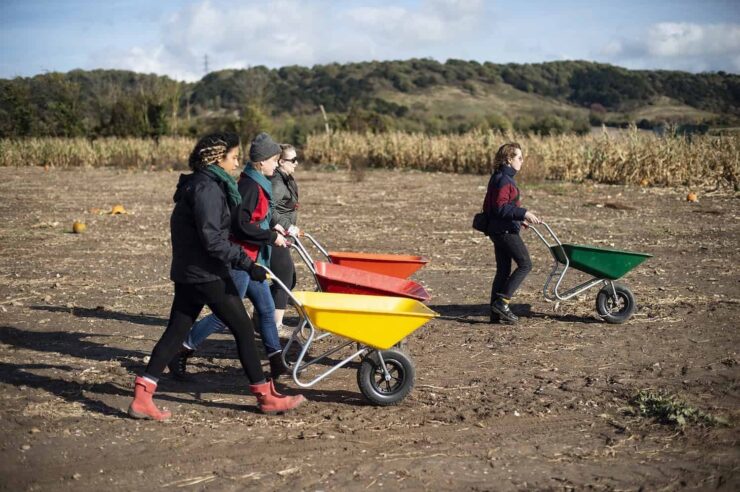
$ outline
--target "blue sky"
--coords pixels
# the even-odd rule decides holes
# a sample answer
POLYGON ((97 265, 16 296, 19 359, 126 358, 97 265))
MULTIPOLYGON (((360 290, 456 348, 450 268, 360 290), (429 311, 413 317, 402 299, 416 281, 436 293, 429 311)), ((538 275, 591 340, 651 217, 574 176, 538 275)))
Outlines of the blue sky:
POLYGON ((273 1, 229 0, 0 0, 0 77, 30 76, 48 71, 68 71, 74 69, 116 68, 168 75, 179 80, 196 80, 203 76, 203 57, 207 53, 211 70, 262 65, 277 67, 295 64, 309 66, 322 63, 430 57, 441 61, 451 58, 481 61, 527 63, 567 59, 581 59, 610 63, 631 68, 687 70, 693 72, 722 70, 740 74, 740 0, 644 0, 600 1, 572 0, 528 1, 440 0, 376 1, 278 0, 273 1))

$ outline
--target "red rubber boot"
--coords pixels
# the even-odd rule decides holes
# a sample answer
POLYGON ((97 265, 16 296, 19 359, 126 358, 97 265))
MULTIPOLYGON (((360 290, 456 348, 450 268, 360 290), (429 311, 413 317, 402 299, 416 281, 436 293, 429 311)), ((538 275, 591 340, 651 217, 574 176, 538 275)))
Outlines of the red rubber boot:
POLYGON ((249 386, 251 392, 257 397, 260 410, 264 413, 271 414, 284 413, 297 407, 306 400, 302 395, 290 396, 280 394, 275 389, 272 380, 268 382, 249 386))
POLYGON ((157 386, 156 383, 149 381, 142 377, 135 378, 135 392, 134 399, 130 405, 127 413, 132 417, 138 419, 151 419, 161 421, 168 419, 172 413, 168 411, 161 411, 157 408, 152 399, 157 386))

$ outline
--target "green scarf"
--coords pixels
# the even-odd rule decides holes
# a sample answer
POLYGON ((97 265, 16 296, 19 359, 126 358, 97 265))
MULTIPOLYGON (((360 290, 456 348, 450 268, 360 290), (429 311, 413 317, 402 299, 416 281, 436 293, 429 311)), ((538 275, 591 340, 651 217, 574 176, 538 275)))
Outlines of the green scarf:
POLYGON ((214 178, 218 182, 225 184, 227 187, 228 192, 227 199, 231 209, 240 204, 241 204, 242 198, 238 190, 237 184, 234 178, 225 171, 224 169, 217 165, 211 164, 205 168, 204 172, 214 178))
MULTIPOLYGON (((242 173, 254 181, 262 188, 266 195, 269 202, 268 212, 263 220, 259 224, 260 228, 264 230, 270 229, 270 223, 274 204, 272 200, 272 185, 271 181, 253 167, 252 163, 249 162, 242 173)), ((271 245, 264 245, 261 250, 256 262, 265 266, 269 266, 271 254, 271 245)))

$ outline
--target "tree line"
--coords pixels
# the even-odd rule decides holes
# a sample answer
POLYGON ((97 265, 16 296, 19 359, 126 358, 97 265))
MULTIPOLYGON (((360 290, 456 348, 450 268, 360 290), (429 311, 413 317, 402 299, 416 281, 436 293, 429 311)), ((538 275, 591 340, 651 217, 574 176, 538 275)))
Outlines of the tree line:
POLYGON ((179 82, 168 77, 117 70, 72 71, 65 73, 49 73, 27 78, 0 79, 0 137, 47 136, 129 136, 158 138, 163 135, 196 135, 215 128, 228 128, 249 137, 257 128, 271 129, 280 139, 301 143, 309 133, 322 130, 326 124, 318 108, 324 107, 330 128, 380 132, 399 129, 437 133, 461 132, 479 126, 546 133, 581 132, 605 120, 604 113, 623 112, 648 104, 656 98, 665 96, 688 106, 721 115, 716 124, 736 124, 740 119, 740 76, 723 72, 694 74, 675 71, 630 70, 610 65, 583 61, 566 61, 532 64, 495 64, 451 59, 443 63, 429 59, 412 60, 318 65, 313 67, 291 66, 274 69, 259 66, 246 69, 213 71, 195 83, 179 82), (496 113, 475 120, 456 117, 445 120, 414 112, 412 108, 384 97, 385 93, 415 94, 441 87, 451 87, 473 96, 482 90, 494 92, 506 84, 524 93, 540 95, 576 108, 586 108, 589 118, 551 112, 512 121, 496 113))

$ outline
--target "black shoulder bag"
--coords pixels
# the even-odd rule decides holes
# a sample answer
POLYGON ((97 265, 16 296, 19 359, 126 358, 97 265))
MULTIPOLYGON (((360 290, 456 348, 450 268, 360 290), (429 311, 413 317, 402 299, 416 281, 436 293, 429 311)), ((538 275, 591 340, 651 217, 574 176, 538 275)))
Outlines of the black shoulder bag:
POLYGON ((487 233, 488 225, 488 221, 489 221, 487 213, 484 211, 475 214, 473 218, 472 227, 476 230, 481 232, 485 234, 487 233))

